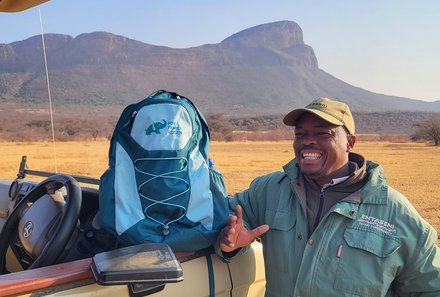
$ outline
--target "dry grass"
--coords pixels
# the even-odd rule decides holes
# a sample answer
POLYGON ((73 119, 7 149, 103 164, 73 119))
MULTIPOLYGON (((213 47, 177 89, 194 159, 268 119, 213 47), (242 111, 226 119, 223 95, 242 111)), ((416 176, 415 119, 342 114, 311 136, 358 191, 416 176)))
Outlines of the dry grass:
MULTIPOLYGON (((440 148, 420 143, 400 143, 361 141, 356 144, 355 151, 362 154, 368 159, 375 161, 381 164, 385 170, 389 184, 405 194, 424 217, 440 232, 440 148)), ((254 177, 279 169, 293 157, 292 144, 288 141, 281 142, 211 142, 211 155, 214 159, 216 166, 225 176, 229 194, 245 189, 254 177)), ((66 142, 56 143, 57 172, 96 177, 101 175, 107 167, 108 140, 87 142, 66 142)), ((4 179, 12 179, 16 176, 22 155, 27 155, 30 169, 38 170, 55 171, 54 150, 53 145, 48 142, 34 142, 30 143, 16 142, 0 142, 0 176, 4 179)))

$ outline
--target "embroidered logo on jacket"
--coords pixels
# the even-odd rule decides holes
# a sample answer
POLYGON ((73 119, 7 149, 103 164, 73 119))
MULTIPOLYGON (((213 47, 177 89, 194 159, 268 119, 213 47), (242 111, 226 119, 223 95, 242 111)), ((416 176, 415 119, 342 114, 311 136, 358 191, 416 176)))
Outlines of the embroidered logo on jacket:
POLYGON ((364 214, 358 219, 358 223, 361 225, 370 227, 378 230, 384 233, 389 234, 393 234, 396 232, 395 225, 388 222, 384 220, 376 218, 372 216, 364 215, 364 214))

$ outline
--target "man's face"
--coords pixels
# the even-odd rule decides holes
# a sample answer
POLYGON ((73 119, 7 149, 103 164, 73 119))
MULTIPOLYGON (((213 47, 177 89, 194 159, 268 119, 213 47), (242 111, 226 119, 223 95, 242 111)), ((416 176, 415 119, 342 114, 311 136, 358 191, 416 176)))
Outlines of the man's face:
POLYGON ((311 178, 321 186, 329 182, 335 178, 344 176, 348 174, 348 151, 353 147, 355 140, 355 136, 348 136, 346 132, 342 126, 336 126, 325 121, 311 113, 304 113, 297 122, 295 128, 295 138, 293 146, 297 162, 302 172, 311 178))

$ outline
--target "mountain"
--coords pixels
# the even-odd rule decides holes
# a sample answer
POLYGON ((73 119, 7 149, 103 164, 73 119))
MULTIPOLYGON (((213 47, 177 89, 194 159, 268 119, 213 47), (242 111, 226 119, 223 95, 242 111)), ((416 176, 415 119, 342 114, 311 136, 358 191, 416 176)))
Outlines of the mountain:
MULTIPOLYGON (((372 112, 379 111, 440 111, 440 101, 428 102, 374 93, 348 84, 319 68, 317 59, 312 48, 304 43, 302 30, 299 25, 291 21, 282 21, 255 26, 237 33, 216 44, 180 49, 148 44, 110 33, 98 32, 83 34, 76 37, 58 34, 45 34, 45 40, 52 98, 58 105, 101 106, 122 106, 139 101, 158 89, 174 91, 190 98, 206 113, 222 113, 236 115, 282 114, 294 107, 303 105, 320 96, 328 96, 348 102, 354 111, 372 112)), ((0 100, 25 105, 47 102, 47 87, 41 36, 34 36, 26 40, 0 45, 0 100)))

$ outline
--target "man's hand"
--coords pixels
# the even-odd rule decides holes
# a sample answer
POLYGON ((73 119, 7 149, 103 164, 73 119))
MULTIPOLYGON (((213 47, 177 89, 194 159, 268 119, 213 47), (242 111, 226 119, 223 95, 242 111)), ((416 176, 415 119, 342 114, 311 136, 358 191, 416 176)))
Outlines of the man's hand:
POLYGON ((223 252, 230 252, 234 250, 245 246, 249 244, 256 238, 269 230, 269 226, 266 224, 258 227, 252 230, 248 230, 244 227, 243 223, 242 214, 242 210, 241 206, 237 205, 235 210, 236 214, 235 216, 230 216, 228 217, 226 226, 222 229, 221 234, 222 238, 220 242, 220 247, 223 252))

